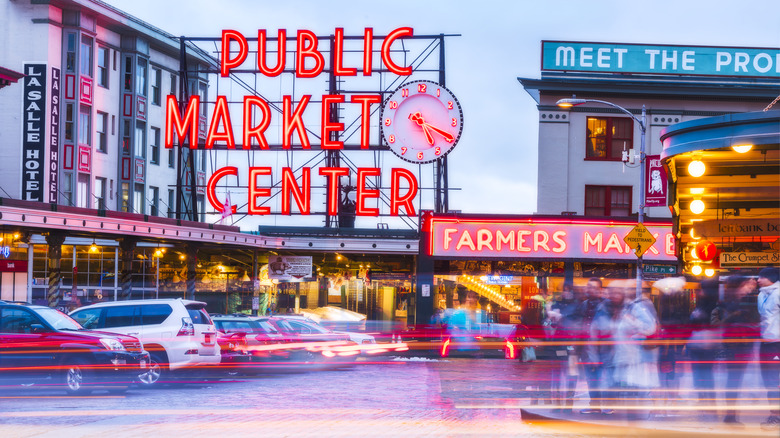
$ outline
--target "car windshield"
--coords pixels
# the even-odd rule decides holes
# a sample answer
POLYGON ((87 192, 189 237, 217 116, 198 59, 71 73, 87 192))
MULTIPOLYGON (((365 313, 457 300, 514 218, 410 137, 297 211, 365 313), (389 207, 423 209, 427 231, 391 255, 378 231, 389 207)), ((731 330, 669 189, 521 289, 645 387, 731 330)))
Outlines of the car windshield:
POLYGON ((44 308, 40 309, 36 309, 37 314, 54 328, 58 330, 80 330, 84 328, 81 325, 69 316, 53 308, 44 308))

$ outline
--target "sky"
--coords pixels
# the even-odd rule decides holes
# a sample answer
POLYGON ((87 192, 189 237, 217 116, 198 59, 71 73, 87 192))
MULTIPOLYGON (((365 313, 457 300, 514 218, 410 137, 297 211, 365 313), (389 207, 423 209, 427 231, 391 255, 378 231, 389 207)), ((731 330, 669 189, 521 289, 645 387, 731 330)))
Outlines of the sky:
POLYGON ((461 34, 446 41, 447 87, 454 92, 463 107, 464 129, 460 142, 449 156, 450 186, 461 188, 450 193, 450 209, 473 213, 531 214, 536 210, 538 118, 536 103, 519 84, 517 77, 540 78, 540 41, 553 40, 687 45, 780 47, 780 1, 774 0, 657 0, 650 2, 599 0, 480 1, 398 0, 390 2, 331 0, 269 1, 262 0, 107 0, 110 4, 174 35, 220 37, 222 29, 234 29, 250 36, 265 28, 271 35, 278 29, 285 29, 292 36, 299 29, 308 29, 319 35, 330 35, 339 26, 348 34, 361 34, 365 27, 373 27, 375 35, 383 35, 398 27, 409 26, 418 34, 461 34))

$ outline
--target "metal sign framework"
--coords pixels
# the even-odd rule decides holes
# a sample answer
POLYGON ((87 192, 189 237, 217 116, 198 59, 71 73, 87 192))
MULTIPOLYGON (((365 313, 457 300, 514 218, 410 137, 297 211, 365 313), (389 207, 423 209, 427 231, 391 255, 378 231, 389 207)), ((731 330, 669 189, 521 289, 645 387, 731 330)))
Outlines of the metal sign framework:
MULTIPOLYGON (((379 94, 383 99, 405 82, 421 79, 430 79, 446 87, 445 50, 445 38, 459 35, 434 35, 417 35, 399 40, 391 52, 397 61, 403 57, 403 65, 412 66, 412 76, 398 76, 393 74, 382 65, 378 50, 372 48, 372 56, 380 60, 380 67, 367 77, 356 76, 350 77, 334 75, 334 36, 317 36, 319 51, 330 60, 322 74, 328 78, 322 94, 379 94)), ((302 85, 293 68, 285 68, 277 78, 268 78, 255 69, 233 69, 227 78, 220 77, 219 58, 221 38, 181 36, 180 75, 182 79, 178 98, 180 115, 193 92, 189 87, 205 74, 209 77, 209 84, 216 83, 216 94, 228 87, 228 103, 238 105, 244 94, 263 98, 272 91, 271 85, 288 90, 295 104, 299 103, 300 90, 318 79, 309 79, 302 85), (202 53, 215 53, 208 56, 213 62, 210 69, 193 71, 188 68, 186 53, 188 47, 202 53), (269 85, 265 88, 259 87, 259 81, 269 85), (234 99, 236 91, 242 95, 234 99)), ((344 150, 305 150, 296 145, 284 151, 280 143, 270 141, 268 150, 253 149, 243 150, 243 145, 238 144, 229 154, 224 144, 216 144, 208 153, 212 173, 223 154, 226 163, 242 152, 246 152, 246 160, 243 164, 253 166, 274 150, 277 164, 282 154, 288 166, 294 169, 296 180, 300 179, 300 171, 304 166, 349 167, 354 173, 358 166, 352 154, 359 152, 364 160, 366 152, 371 152, 374 168, 384 165, 384 153, 390 149, 382 143, 379 116, 381 104, 371 109, 372 132, 370 148, 361 150, 356 141, 360 131, 360 117, 345 111, 342 104, 330 103, 330 122, 344 122, 344 131, 330 131, 331 141, 343 141, 344 150), (295 161, 302 153, 304 159, 295 161)), ((198 207, 195 157, 200 154, 179 146, 176 189, 177 218, 198 221, 198 207)), ((425 201, 425 208, 440 213, 449 211, 449 190, 447 156, 433 162, 432 187, 420 185, 417 214, 423 209, 423 197, 433 196, 425 201)), ((354 203, 350 199, 350 192, 356 189, 351 180, 339 182, 339 214, 329 214, 327 208, 311 213, 324 216, 324 226, 330 228, 353 228, 355 222, 354 203)), ((272 182, 271 195, 260 205, 269 203, 281 195, 281 178, 272 182)), ((405 226, 417 230, 419 217, 398 216, 405 226)), ((390 197, 381 190, 376 206, 386 209, 390 207, 390 197)), ((278 56, 277 37, 268 37, 268 53, 278 56)), ((271 99, 266 99, 273 114, 282 114, 281 102, 271 99)), ((368 189, 383 189, 381 176, 367 182, 368 189)), ((362 36, 344 36, 345 45, 362 41, 362 36)), ((210 115, 215 102, 201 95, 201 105, 207 105, 210 115)), ((412 169, 419 181, 424 172, 422 164, 412 169)), ((319 132, 306 128, 307 134, 321 141, 319 132)), ((294 39, 288 41, 285 50, 291 54, 295 43, 294 39)), ((329 182, 323 186, 312 185, 312 189, 330 190, 329 182)), ((217 187, 224 190, 239 188, 232 185, 221 184, 217 187)), ((345 47, 345 57, 358 51, 345 47)), ((202 136, 205 122, 201 116, 199 131, 202 136)), ((249 216, 239 214, 240 218, 232 220, 234 224, 249 216)), ((250 47, 250 58, 257 55, 257 50, 250 47)), ((250 45, 257 42, 257 38, 246 38, 250 45)), ((385 36, 373 36, 373 40, 383 40, 385 36)), ((237 203, 239 210, 247 204, 237 203)), ((381 213, 380 217, 390 215, 381 213)))

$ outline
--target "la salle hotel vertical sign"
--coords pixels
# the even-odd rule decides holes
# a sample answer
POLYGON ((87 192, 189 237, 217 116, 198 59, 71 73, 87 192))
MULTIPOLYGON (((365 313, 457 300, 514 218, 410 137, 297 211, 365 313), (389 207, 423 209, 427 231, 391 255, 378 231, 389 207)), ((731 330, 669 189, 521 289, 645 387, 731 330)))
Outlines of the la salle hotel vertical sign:
POLYGON ((42 202, 44 198, 43 193, 45 161, 45 149, 46 81, 46 64, 25 64, 24 69, 25 76, 24 81, 24 89, 22 127, 22 199, 42 202))

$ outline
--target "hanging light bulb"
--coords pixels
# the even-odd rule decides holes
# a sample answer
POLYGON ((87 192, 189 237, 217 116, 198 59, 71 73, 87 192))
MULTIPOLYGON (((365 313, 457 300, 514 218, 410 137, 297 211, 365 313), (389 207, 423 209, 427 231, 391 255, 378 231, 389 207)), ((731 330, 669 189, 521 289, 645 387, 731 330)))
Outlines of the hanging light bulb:
POLYGON ((691 202, 690 207, 689 207, 691 212, 698 215, 704 212, 706 206, 705 206, 704 202, 700 199, 696 199, 691 202))
POLYGON ((700 177, 705 173, 706 167, 701 160, 693 160, 688 166, 688 171, 691 176, 696 177, 700 177))
POLYGON ((708 277, 710 277, 714 276, 715 272, 716 271, 712 268, 708 268, 704 270, 704 274, 708 277))
POLYGON ((695 275, 701 275, 701 274, 703 270, 701 266, 699 265, 694 265, 691 269, 692 274, 695 275))
POLYGON ((733 150, 739 153, 745 153, 751 150, 753 146, 754 145, 748 144, 744 144, 746 145, 736 145, 732 146, 733 150))
POLYGON ((92 253, 97 253, 99 250, 98 246, 97 246, 95 241, 93 238, 93 241, 91 245, 90 244, 89 252, 92 253))

